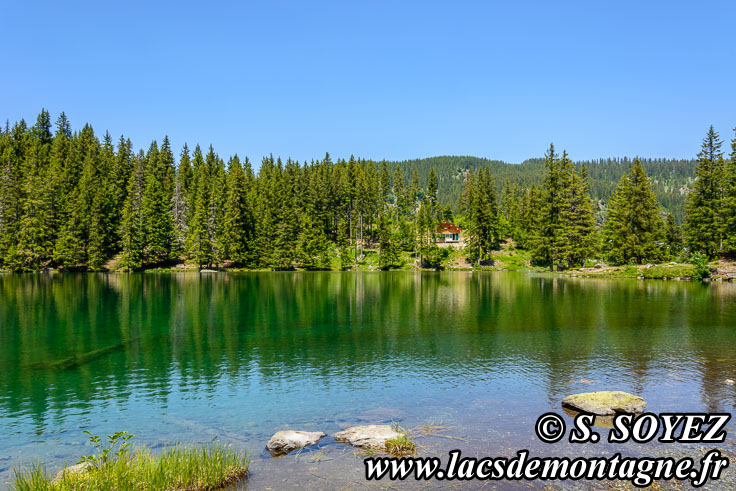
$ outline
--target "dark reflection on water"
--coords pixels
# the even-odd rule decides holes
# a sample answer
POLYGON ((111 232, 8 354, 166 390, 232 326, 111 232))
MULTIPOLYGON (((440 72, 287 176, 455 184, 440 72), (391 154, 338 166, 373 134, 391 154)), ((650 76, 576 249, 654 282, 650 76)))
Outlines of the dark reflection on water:
POLYGON ((324 273, 0 275, 0 459, 39 456, 50 461, 79 454, 80 427, 109 432, 125 429, 137 433, 144 442, 207 441, 213 438, 254 441, 256 450, 273 430, 290 425, 335 429, 355 421, 355 414, 381 408, 413 425, 437 418, 469 429, 489 422, 488 408, 504 408, 493 420, 497 431, 518 437, 521 431, 512 418, 531 420, 546 410, 559 410, 559 399, 574 391, 624 389, 646 396, 652 410, 733 411, 736 391, 723 380, 736 377, 736 285, 653 281, 597 280, 505 273, 324 273))

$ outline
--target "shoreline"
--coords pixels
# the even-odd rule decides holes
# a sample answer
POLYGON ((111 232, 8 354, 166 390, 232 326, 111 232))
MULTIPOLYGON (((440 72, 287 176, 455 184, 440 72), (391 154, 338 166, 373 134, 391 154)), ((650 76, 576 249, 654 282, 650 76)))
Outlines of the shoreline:
POLYGON ((345 269, 320 269, 316 270, 299 268, 284 270, 277 270, 261 268, 237 268, 227 267, 199 269, 191 265, 163 268, 152 267, 134 271, 110 270, 66 270, 54 268, 37 271, 16 272, 0 269, 2 275, 15 276, 39 274, 51 275, 64 274, 99 274, 168 274, 179 273, 194 274, 239 273, 372 273, 419 272, 487 272, 492 273, 517 272, 547 274, 562 277, 600 279, 626 279, 715 282, 736 282, 736 266, 718 267, 711 267, 711 275, 701 280, 694 277, 695 267, 687 263, 656 263, 641 265, 627 265, 577 268, 552 272, 547 268, 528 265, 526 267, 515 265, 511 267, 500 261, 494 266, 466 267, 422 268, 414 266, 384 269, 362 265, 357 268, 345 269))

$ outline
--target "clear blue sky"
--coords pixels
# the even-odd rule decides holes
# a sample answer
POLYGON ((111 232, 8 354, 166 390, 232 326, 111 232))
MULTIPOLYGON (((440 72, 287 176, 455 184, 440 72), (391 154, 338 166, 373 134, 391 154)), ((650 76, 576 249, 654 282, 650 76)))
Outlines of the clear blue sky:
POLYGON ((50 110, 54 119, 65 110, 76 130, 89 121, 100 135, 109 130, 115 139, 123 132, 139 149, 168 134, 177 152, 183 143, 212 145, 224 157, 236 152, 257 161, 267 153, 300 160, 332 155, 394 160, 439 155, 472 155, 516 162, 542 154, 551 141, 577 159, 619 156, 693 157, 710 123, 729 141, 736 125, 736 1, 443 2, 359 1, 319 2, 148 2, 4 2, 1 12, 3 36, 0 83, 0 119, 33 121, 42 106, 50 110))

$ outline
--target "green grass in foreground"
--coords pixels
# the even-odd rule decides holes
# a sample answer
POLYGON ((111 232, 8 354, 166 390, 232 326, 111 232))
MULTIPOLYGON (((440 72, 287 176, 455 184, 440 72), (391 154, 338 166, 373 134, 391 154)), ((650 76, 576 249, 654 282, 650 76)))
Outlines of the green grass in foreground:
POLYGON ((159 456, 153 455, 148 449, 142 448, 136 450, 129 455, 122 455, 117 460, 105 462, 87 472, 79 473, 65 473, 58 482, 52 482, 53 477, 48 475, 43 465, 39 464, 23 470, 16 469, 13 488, 20 491, 31 490, 115 490, 131 489, 158 490, 204 490, 219 489, 245 477, 248 471, 249 461, 245 453, 225 445, 211 444, 203 447, 198 447, 178 445, 163 451, 159 456))

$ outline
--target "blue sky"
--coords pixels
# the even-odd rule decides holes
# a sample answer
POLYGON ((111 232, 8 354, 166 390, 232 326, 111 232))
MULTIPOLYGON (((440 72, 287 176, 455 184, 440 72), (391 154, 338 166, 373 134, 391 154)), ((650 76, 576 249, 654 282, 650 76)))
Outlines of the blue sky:
POLYGON ((183 143, 212 145, 224 157, 236 152, 257 161, 267 153, 303 160, 330 154, 392 160, 442 155, 472 155, 516 162, 543 154, 550 142, 567 149, 573 159, 624 156, 694 157, 709 124, 713 124, 725 140, 731 140, 736 122, 736 43, 733 37, 736 1, 672 2, 613 1, 571 2, 380 2, 327 2, 35 2, 5 1, 2 10, 3 50, 0 83, 0 119, 33 121, 42 106, 50 110, 54 119, 64 110, 77 130, 89 121, 100 135, 109 130, 115 139, 123 132, 139 149, 168 133, 177 152, 183 143))

